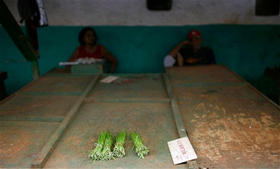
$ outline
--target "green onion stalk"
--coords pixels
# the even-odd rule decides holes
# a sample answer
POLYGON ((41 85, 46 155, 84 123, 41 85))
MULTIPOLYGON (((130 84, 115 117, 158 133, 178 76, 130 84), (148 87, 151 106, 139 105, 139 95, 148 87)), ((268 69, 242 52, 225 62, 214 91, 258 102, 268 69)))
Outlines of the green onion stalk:
POLYGON ((124 147, 126 139, 126 133, 125 131, 121 131, 116 137, 116 142, 114 147, 113 152, 114 157, 116 157, 120 158, 125 156, 125 149, 124 147))
POLYGON ((101 160, 102 156, 102 152, 103 148, 108 132, 104 132, 100 133, 96 147, 90 152, 89 157, 90 159, 95 160, 101 160))
POLYGON ((109 132, 108 131, 106 137, 102 152, 101 159, 104 160, 110 160, 114 159, 113 152, 111 151, 112 149, 113 144, 114 140, 114 139, 111 133, 109 132))
POLYGON ((143 159, 147 154, 148 156, 149 150, 143 143, 140 135, 135 132, 132 132, 130 135, 131 138, 134 146, 134 149, 137 155, 140 159, 143 159))

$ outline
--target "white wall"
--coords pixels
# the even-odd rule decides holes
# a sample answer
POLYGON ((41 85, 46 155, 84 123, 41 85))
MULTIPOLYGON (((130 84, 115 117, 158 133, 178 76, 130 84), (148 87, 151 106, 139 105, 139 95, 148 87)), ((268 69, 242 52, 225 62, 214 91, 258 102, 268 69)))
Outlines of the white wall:
MULTIPOLYGON (((44 2, 50 25, 182 25, 205 24, 280 24, 280 20, 279 16, 267 17, 255 17, 254 12, 255 0, 173 0, 173 7, 171 11, 163 12, 153 12, 146 9, 146 0, 44 0, 44 2)), ((4 0, 16 18, 19 20, 16 4, 18 0, 4 0)))

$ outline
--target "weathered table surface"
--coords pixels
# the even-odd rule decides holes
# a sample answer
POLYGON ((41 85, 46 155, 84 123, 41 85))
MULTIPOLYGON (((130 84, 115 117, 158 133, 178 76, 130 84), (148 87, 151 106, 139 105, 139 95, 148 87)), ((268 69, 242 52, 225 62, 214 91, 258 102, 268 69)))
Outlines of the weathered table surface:
MULTIPOLYGON (((117 74, 120 78, 111 84, 103 84, 98 81, 107 74, 102 74, 87 94, 74 117, 64 132, 59 135, 57 142, 45 160, 44 168, 146 168, 186 168, 185 164, 174 166, 171 159, 167 145, 167 141, 178 138, 178 134, 163 76, 159 74, 117 74), (132 150, 131 140, 127 142, 127 157, 107 162, 102 161, 91 163, 87 158, 89 151, 94 145, 99 133, 106 129, 115 134, 124 129, 128 131, 138 131, 142 136, 145 144, 151 149, 151 153, 144 160, 138 160, 132 150)), ((280 168, 280 115, 279 108, 263 96, 246 82, 223 66, 215 65, 213 66, 201 66, 167 69, 167 74, 182 117, 183 123, 194 148, 198 155, 197 166, 203 168, 280 168)), ((0 107, 0 168, 29 168, 42 149, 51 141, 52 136, 65 121, 76 102, 80 99, 89 84, 98 75, 79 75, 56 71, 52 71, 29 84, 15 94, 2 101, 0 107)))
POLYGON ((180 111, 189 137, 197 153, 198 157, 197 164, 202 167, 217 168, 276 168, 280 168, 280 113, 279 108, 270 102, 246 82, 223 66, 200 66, 196 67, 174 68, 166 70, 173 86, 174 92, 177 97, 180 111))

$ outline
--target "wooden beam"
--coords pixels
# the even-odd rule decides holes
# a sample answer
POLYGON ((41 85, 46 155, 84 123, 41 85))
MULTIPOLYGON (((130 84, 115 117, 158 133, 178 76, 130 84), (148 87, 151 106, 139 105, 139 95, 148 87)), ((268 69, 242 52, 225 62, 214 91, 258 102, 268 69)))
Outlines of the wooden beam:
POLYGON ((48 159, 55 148, 57 144, 64 132, 67 128, 71 122, 73 120, 81 105, 83 103, 86 96, 96 84, 100 76, 101 75, 98 75, 91 81, 83 92, 83 94, 79 97, 77 101, 71 108, 62 122, 59 126, 51 136, 47 142, 43 147, 40 152, 36 155, 32 162, 31 167, 34 168, 43 168, 48 159))
POLYGON ((23 55, 27 60, 31 61, 31 65, 33 74, 33 79, 35 79, 39 77, 39 69, 37 60, 37 56, 30 42, 23 32, 13 16, 6 5, 3 0, 0 0, 0 22, 11 38, 23 55))

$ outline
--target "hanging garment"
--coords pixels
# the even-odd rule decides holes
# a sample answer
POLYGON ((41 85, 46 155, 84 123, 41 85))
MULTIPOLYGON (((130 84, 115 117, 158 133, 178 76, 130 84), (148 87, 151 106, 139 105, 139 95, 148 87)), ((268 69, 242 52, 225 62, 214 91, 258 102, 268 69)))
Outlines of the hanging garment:
POLYGON ((46 12, 43 4, 43 0, 36 0, 38 5, 40 15, 40 19, 39 24, 41 26, 47 26, 48 24, 48 22, 46 12))
POLYGON ((24 21, 29 20, 34 21, 35 24, 39 23, 40 17, 38 5, 36 0, 18 0, 18 8, 19 14, 21 18, 20 22, 22 23, 24 21))
POLYGON ((45 10, 43 6, 43 1, 41 0, 18 0, 18 10, 21 18, 20 22, 27 21, 27 20, 32 21, 32 23, 36 25, 37 27, 42 26, 47 26, 48 24, 47 18, 45 10))
POLYGON ((18 0, 18 10, 21 18, 20 22, 23 23, 21 22, 25 21, 26 29, 27 34, 33 48, 36 52, 37 57, 39 58, 39 45, 38 40, 37 27, 48 26, 46 14, 43 5, 43 1, 41 0, 18 0))

